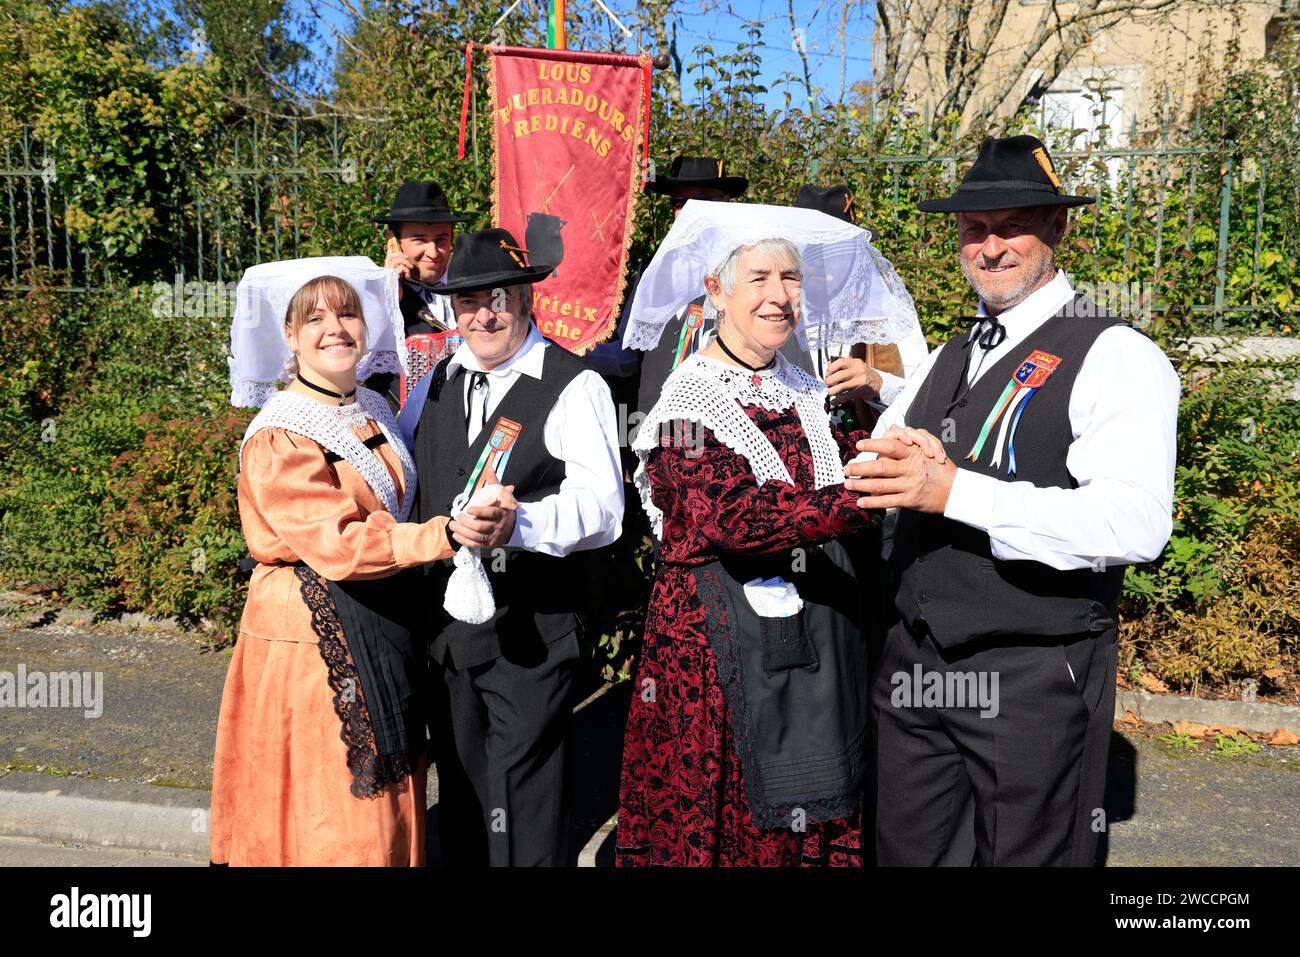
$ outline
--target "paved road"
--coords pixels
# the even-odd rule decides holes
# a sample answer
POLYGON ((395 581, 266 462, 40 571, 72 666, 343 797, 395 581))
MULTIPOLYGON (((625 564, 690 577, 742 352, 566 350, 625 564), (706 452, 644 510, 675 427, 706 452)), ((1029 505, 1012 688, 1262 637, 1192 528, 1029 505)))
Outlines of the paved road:
POLYGON ((28 672, 102 672, 102 715, 87 718, 84 708, 6 708, 0 718, 0 767, 12 765, 24 770, 70 771, 101 778, 200 787, 211 786, 211 763, 221 691, 229 658, 228 651, 200 654, 197 638, 175 630, 129 630, 113 625, 75 626, 41 622, 37 612, 10 609, 0 620, 0 670, 16 674, 21 665, 28 672))
MULTIPOLYGON (((110 781, 209 787, 216 716, 229 654, 197 654, 194 638, 174 631, 128 631, 115 626, 74 626, 40 622, 32 611, 11 608, 0 620, 0 671, 55 671, 84 670, 104 672, 104 714, 94 719, 68 709, 6 709, 0 717, 0 768, 75 774, 110 781)), ((1151 737, 1125 731, 1113 740, 1107 802, 1110 865, 1300 865, 1300 748, 1267 748, 1253 756, 1220 757, 1204 742, 1195 753, 1177 751, 1151 737)), ((630 683, 608 692, 579 711, 574 753, 573 862, 608 866, 613 857, 609 822, 616 808, 618 771, 630 683)), ((122 862, 164 866, 179 863, 176 859, 95 848, 39 847, 6 838, 0 846, 0 867, 21 862, 59 864, 122 862)), ((436 802, 436 777, 431 774, 429 800, 436 802)), ((437 848, 431 840, 430 863, 439 861, 437 848)))
POLYGON ((1216 756, 1212 743, 1202 742, 1195 752, 1182 751, 1145 735, 1115 735, 1108 774, 1106 808, 1110 826, 1109 866, 1141 865, 1246 866, 1273 865, 1300 866, 1300 747, 1266 748, 1251 756, 1216 756))

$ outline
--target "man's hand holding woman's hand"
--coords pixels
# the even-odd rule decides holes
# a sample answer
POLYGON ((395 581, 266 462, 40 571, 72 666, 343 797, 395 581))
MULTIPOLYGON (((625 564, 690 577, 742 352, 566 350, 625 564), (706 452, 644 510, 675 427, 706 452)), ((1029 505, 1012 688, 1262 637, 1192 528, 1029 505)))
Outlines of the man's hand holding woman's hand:
POLYGON ((447 527, 459 545, 480 548, 492 548, 506 545, 513 534, 518 504, 513 494, 515 486, 502 486, 494 482, 482 487, 470 503, 447 527))
POLYGON ((846 488, 865 494, 857 503, 861 508, 881 508, 900 507, 942 515, 946 506, 957 467, 948 459, 942 442, 925 430, 894 426, 879 438, 860 441, 856 446, 859 452, 875 452, 878 456, 873 460, 855 459, 845 467, 846 488))

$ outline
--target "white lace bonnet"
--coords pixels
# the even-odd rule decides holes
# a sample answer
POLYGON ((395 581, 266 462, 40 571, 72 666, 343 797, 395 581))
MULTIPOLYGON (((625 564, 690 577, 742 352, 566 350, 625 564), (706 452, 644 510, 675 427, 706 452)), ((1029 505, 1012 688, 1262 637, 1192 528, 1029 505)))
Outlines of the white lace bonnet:
POLYGON ((800 251, 803 272, 801 317, 795 332, 804 350, 840 343, 895 343, 907 337, 916 322, 915 305, 894 268, 871 243, 867 231, 817 210, 756 204, 714 202, 692 199, 686 203, 638 283, 622 345, 627 348, 650 350, 657 345, 665 326, 683 306, 704 292, 703 279, 737 247, 776 237, 788 240, 800 251))
POLYGON ((231 328, 229 363, 232 405, 238 407, 261 407, 277 391, 279 383, 286 382, 285 364, 291 353, 284 339, 283 326, 288 305, 294 293, 310 280, 330 274, 348 282, 359 295, 366 324, 366 351, 357 368, 358 381, 380 372, 401 374, 407 364, 404 325, 398 304, 398 279, 396 271, 382 268, 365 256, 317 257, 259 264, 246 269, 238 284, 236 306, 231 328))

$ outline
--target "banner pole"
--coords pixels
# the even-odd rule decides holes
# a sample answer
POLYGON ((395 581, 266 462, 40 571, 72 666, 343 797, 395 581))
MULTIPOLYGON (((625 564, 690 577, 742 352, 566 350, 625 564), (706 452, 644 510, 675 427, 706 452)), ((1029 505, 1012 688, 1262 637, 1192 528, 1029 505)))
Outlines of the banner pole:
POLYGON ((472 60, 473 41, 467 41, 465 48, 465 61, 466 67, 460 123, 458 146, 458 159, 464 160, 465 156, 465 147, 467 120, 471 94, 472 60))
POLYGON ((565 0, 552 0, 548 23, 548 49, 567 49, 567 41, 565 27, 565 0))

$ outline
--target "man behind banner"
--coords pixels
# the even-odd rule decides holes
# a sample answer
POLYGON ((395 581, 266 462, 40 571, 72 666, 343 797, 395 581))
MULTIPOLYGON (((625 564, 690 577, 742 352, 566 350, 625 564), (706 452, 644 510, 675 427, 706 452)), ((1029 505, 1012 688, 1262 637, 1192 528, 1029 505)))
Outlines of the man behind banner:
MULTIPOLYGON (((436 291, 445 280, 452 249, 454 225, 468 221, 471 217, 453 212, 445 193, 435 181, 421 182, 407 180, 397 190, 389 214, 373 217, 373 222, 387 226, 387 244, 384 267, 398 271, 399 278, 399 304, 407 338, 445 332, 454 326, 455 318, 444 299, 436 291)), ((368 386, 386 396, 395 412, 401 405, 397 377, 386 374, 372 377, 368 386)))
POLYGON ((954 197, 920 203, 923 212, 955 212, 961 269, 981 301, 972 329, 934 352, 858 449, 879 457, 848 465, 849 488, 865 493, 863 507, 899 508, 892 558, 899 620, 890 628, 871 696, 878 739, 877 848, 881 864, 1091 865, 1106 824, 1103 797, 1114 705, 1117 637, 1116 610, 1126 564, 1156 559, 1170 535, 1179 380, 1155 343, 1121 320, 1103 315, 1056 267, 1054 253, 1067 229, 1068 209, 1094 200, 1064 194, 1043 143, 1030 135, 987 140, 954 197))
POLYGON ((450 528, 458 545, 478 549, 495 601, 495 613, 480 625, 449 617, 442 607, 451 569, 447 563, 429 567, 429 602, 435 622, 430 644, 435 682, 446 695, 430 719, 439 784, 439 825, 445 865, 564 865, 566 861, 565 743, 572 705, 570 697, 580 653, 577 611, 595 582, 576 553, 610 545, 622 531, 623 495, 615 413, 607 385, 577 358, 546 341, 532 324, 533 287, 552 267, 531 268, 514 237, 503 229, 488 229, 458 238, 443 294, 449 297, 464 344, 414 388, 399 421, 412 442, 419 480, 414 514, 456 514, 450 528), (493 474, 514 488, 517 512, 493 506, 454 510, 493 474))

